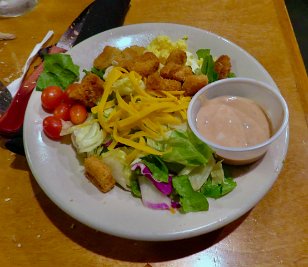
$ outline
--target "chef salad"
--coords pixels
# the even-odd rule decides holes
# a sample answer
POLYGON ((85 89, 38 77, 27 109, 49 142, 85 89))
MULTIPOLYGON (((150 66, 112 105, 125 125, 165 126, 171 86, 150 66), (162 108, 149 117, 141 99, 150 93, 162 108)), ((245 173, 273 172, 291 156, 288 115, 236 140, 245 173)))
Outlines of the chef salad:
POLYGON ((43 119, 43 131, 49 138, 57 140, 66 135, 70 135, 75 152, 84 156, 85 175, 100 191, 107 193, 117 185, 124 190, 130 191, 133 197, 140 198, 145 206, 154 209, 178 210, 183 213, 209 210, 208 198, 219 199, 236 188, 236 183, 228 174, 223 162, 216 159, 214 151, 194 135, 187 125, 187 109, 191 98, 196 92, 207 84, 220 79, 233 77, 229 55, 223 55, 213 58, 210 49, 200 49, 194 54, 188 50, 186 37, 173 42, 168 36, 157 36, 146 47, 134 46, 121 49, 107 45, 94 60, 92 69, 83 70, 84 76, 79 80, 79 66, 75 65, 68 54, 44 55, 44 70, 37 81, 37 90, 42 91, 41 99, 44 110, 52 114, 43 119))

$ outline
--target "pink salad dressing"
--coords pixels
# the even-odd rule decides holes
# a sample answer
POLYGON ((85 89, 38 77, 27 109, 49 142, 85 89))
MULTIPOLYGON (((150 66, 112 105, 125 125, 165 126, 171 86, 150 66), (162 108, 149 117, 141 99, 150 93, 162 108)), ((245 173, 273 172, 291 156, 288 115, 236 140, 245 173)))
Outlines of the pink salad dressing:
POLYGON ((253 101, 247 98, 231 96, 221 96, 209 100, 205 100, 197 114, 196 122, 198 131, 208 140, 220 145, 228 147, 242 147, 253 146, 263 142, 270 138, 271 133, 269 121, 263 109, 253 101))

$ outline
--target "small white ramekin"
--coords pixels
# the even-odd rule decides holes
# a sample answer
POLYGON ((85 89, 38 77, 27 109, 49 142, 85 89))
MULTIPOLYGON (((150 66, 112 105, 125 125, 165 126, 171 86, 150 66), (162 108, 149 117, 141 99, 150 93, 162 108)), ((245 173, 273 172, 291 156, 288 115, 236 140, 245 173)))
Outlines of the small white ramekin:
POLYGON ((257 160, 264 155, 269 147, 282 133, 288 125, 288 120, 289 116, 288 107, 285 100, 281 95, 278 89, 259 81, 248 78, 231 78, 217 81, 207 85, 196 93, 192 98, 188 108, 188 122, 191 129, 199 139, 206 143, 216 152, 217 156, 223 159, 225 163, 236 165, 241 165, 251 163, 257 160), (212 99, 221 96, 236 96, 248 98, 256 102, 264 111, 270 120, 272 129, 272 136, 266 141, 257 145, 248 147, 226 147, 212 142, 199 133, 196 124, 196 116, 202 104, 202 98, 212 99))

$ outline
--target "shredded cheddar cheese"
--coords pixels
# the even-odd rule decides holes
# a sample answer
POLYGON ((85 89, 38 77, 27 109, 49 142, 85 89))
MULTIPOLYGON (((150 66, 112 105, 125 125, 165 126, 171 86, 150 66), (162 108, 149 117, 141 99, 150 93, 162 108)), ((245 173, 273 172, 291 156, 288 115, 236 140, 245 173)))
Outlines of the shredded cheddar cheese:
POLYGON ((162 138, 170 129, 170 125, 178 125, 186 121, 186 113, 190 98, 185 96, 183 91, 163 91, 159 94, 145 90, 142 86, 142 77, 137 73, 133 71, 129 72, 119 67, 114 67, 108 74, 105 81, 103 95, 97 106, 91 109, 92 113, 97 114, 98 120, 101 126, 106 132, 111 134, 113 139, 111 144, 108 148, 109 150, 113 149, 120 143, 131 148, 130 152, 127 156, 127 161, 131 162, 141 154, 146 154, 161 155, 164 153, 149 146, 146 141, 147 138, 156 139, 162 138), (123 96, 118 92, 113 84, 117 81, 128 77, 134 89, 131 94, 123 96), (115 96, 109 101, 111 95, 115 96), (105 111, 109 110, 108 115, 105 111))

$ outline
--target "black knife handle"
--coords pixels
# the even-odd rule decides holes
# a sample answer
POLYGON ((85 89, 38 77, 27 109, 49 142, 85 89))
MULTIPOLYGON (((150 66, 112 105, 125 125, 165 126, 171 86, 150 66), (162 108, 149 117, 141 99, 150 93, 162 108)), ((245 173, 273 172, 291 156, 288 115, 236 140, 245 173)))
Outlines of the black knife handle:
POLYGON ((84 40, 98 33, 114 28, 118 27, 123 25, 124 20, 130 4, 130 0, 96 0, 91 8, 88 15, 85 20, 83 27, 80 32, 74 44, 75 45, 84 40))

